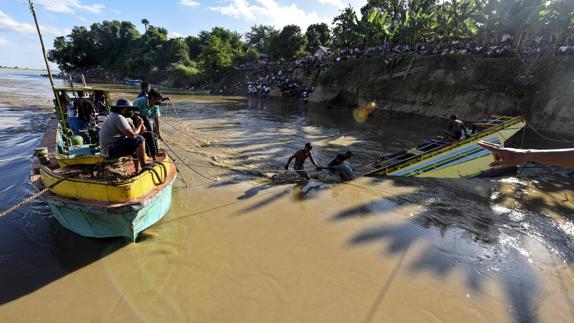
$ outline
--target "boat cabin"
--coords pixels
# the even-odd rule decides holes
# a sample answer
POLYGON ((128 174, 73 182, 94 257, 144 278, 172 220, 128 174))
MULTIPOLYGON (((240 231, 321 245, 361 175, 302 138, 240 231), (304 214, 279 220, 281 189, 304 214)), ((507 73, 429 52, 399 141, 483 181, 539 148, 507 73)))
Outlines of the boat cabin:
MULTIPOLYGON (((94 162, 99 161, 99 127, 105 118, 109 114, 111 98, 108 90, 96 88, 54 88, 54 105, 56 114, 59 120, 56 131, 56 141, 57 153, 64 159, 72 159, 83 156, 94 156, 98 157, 94 162)), ((82 162, 81 159, 76 162, 82 162)))

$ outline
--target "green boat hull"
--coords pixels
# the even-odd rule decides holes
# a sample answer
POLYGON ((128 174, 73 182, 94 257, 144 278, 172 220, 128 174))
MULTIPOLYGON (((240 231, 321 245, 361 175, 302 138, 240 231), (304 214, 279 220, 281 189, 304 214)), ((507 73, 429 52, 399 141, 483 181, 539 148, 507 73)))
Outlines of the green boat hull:
POLYGON ((94 205, 87 205, 70 200, 52 199, 46 196, 45 200, 56 219, 65 227, 71 231, 83 236, 97 238, 120 237, 125 237, 135 242, 140 233, 160 220, 169 210, 171 206, 172 196, 172 189, 175 177, 164 188, 152 197, 141 203, 130 204, 118 207, 109 207, 94 205))

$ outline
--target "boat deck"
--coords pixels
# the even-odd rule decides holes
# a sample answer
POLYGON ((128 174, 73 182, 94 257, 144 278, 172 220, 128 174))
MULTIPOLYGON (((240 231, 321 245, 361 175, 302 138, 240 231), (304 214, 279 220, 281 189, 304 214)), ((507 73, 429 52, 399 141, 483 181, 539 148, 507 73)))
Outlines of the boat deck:
POLYGON ((367 173, 366 177, 384 172, 395 171, 403 167, 406 167, 418 161, 426 156, 433 156, 461 146, 470 142, 479 140, 486 136, 503 128, 517 123, 521 121, 521 117, 492 116, 488 118, 473 124, 472 129, 467 137, 457 140, 438 136, 428 140, 410 149, 388 154, 381 157, 373 166, 375 169, 367 173))

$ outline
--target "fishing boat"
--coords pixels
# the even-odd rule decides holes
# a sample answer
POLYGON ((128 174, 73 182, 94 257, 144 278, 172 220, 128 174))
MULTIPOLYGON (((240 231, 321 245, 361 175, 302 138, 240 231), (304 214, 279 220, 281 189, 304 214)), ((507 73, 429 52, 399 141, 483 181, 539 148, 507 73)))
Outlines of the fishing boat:
POLYGON ((68 119, 61 97, 69 97, 71 102, 77 98, 78 90, 88 95, 102 91, 109 99, 109 92, 102 89, 83 88, 79 89, 65 88, 54 88, 55 116, 48 125, 40 146, 46 148, 36 155, 31 179, 35 188, 39 191, 49 188, 41 197, 48 205, 54 216, 64 227, 83 236, 101 238, 122 236, 135 241, 141 232, 161 219, 170 210, 173 184, 176 178, 176 167, 167 152, 161 151, 152 165, 144 167, 143 171, 135 175, 132 161, 128 158, 111 160, 101 157, 97 143, 83 143, 82 139, 71 135, 68 119))
POLYGON ((173 184, 176 178, 176 166, 168 154, 161 150, 152 164, 144 166, 137 175, 131 158, 110 159, 104 158, 100 153, 98 134, 99 126, 109 112, 110 92, 104 89, 84 88, 59 88, 55 87, 33 3, 29 0, 30 9, 34 19, 51 85, 54 95, 54 115, 47 127, 40 145, 36 150, 30 181, 38 192, 35 196, 40 196, 48 205, 55 218, 66 228, 82 236, 98 238, 123 237, 135 241, 141 232, 160 220, 168 211, 171 205, 173 184), (78 100, 90 100, 95 108, 89 111, 90 119, 82 124, 75 115, 74 104, 78 100))
POLYGON ((477 145, 480 140, 503 146, 508 140, 527 125, 521 117, 492 116, 473 124, 472 134, 459 140, 454 140, 439 136, 426 141, 411 149, 385 155, 372 165, 372 169, 365 176, 439 177, 444 178, 470 177, 475 176, 488 169, 490 164, 493 160, 492 154, 487 150, 477 145))

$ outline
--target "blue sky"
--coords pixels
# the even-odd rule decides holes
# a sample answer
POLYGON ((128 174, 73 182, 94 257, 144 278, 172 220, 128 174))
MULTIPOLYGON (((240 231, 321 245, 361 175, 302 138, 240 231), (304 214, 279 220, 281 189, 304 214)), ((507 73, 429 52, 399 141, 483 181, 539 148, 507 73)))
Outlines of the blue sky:
MULTIPOLYGON (((133 0, 35 0, 37 14, 43 33, 47 49, 51 48, 54 37, 61 35, 67 35, 73 26, 85 26, 105 20, 125 20, 133 22, 142 33, 144 28, 140 21, 146 17, 152 25, 167 28, 171 37, 194 35, 203 30, 208 30, 215 26, 220 26, 243 33, 255 24, 264 24, 273 25, 279 28, 287 24, 298 24, 304 30, 310 23, 323 22, 330 24, 332 20, 347 3, 358 9, 365 4, 367 0, 163 0, 159 1, 133 0)), ((44 66, 37 36, 26 0, 0 0, 0 66, 13 66, 39 68, 44 66)))

